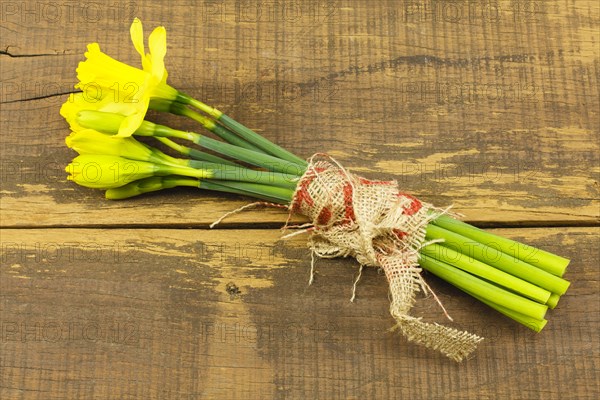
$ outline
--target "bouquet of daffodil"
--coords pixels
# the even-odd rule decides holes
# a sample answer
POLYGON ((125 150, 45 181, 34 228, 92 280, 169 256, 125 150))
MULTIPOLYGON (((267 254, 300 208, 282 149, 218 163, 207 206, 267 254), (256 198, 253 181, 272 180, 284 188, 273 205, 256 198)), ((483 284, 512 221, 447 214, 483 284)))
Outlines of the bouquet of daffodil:
POLYGON ((423 268, 452 284, 503 314, 538 332, 545 326, 547 309, 555 307, 570 283, 562 278, 569 261, 559 256, 489 233, 457 220, 445 209, 439 209, 399 190, 397 182, 372 180, 351 173, 335 160, 325 154, 316 154, 305 160, 276 145, 218 110, 168 85, 164 61, 166 53, 166 29, 157 27, 149 37, 149 54, 145 52, 142 23, 136 18, 130 28, 132 41, 141 58, 142 70, 118 61, 101 52, 98 43, 91 44, 77 70, 79 92, 71 96, 61 109, 61 114, 68 122, 72 132, 66 139, 67 145, 80 154, 67 167, 68 179, 87 187, 105 190, 107 199, 124 199, 150 192, 181 186, 239 194, 262 200, 251 204, 281 207, 308 217, 311 221, 293 234, 308 233, 311 251, 320 257, 355 257, 361 266, 382 267, 389 282, 391 297, 390 310, 399 329, 409 340, 437 350, 458 362, 471 353, 482 338, 477 335, 433 323, 428 323, 409 314, 417 292, 431 292, 421 274, 423 268), (149 109, 191 118, 213 137, 149 122, 145 115, 149 109), (152 139, 171 155, 148 144, 152 139), (126 96, 116 96, 115 87, 125 92, 126 96))

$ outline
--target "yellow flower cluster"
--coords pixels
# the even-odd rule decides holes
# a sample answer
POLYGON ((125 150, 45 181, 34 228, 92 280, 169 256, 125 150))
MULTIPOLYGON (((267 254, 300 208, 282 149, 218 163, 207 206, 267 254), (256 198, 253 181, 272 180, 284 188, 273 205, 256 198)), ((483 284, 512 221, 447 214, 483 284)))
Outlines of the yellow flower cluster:
POLYGON ((176 186, 188 186, 240 194, 248 194, 271 201, 288 202, 300 175, 289 173, 290 167, 294 170, 302 169, 301 165, 274 155, 280 148, 217 110, 180 92, 167 84, 167 74, 164 61, 166 53, 166 29, 159 26, 150 34, 146 53, 142 23, 136 18, 131 25, 130 34, 135 49, 141 57, 141 69, 114 59, 102 52, 98 43, 89 44, 83 61, 77 67, 78 83, 74 86, 81 91, 73 95, 62 105, 60 112, 68 123, 72 132, 66 139, 67 146, 80 154, 67 167, 68 179, 82 186, 106 190, 105 197, 114 199, 130 197, 143 193, 176 186), (223 142, 197 133, 178 130, 145 120, 148 109, 189 117, 223 140, 223 142), (152 137, 186 157, 175 158, 137 140, 137 136, 152 137), (210 152, 206 152, 178 144, 170 139, 185 140, 210 152), (246 168, 238 163, 244 162, 266 171, 246 168), (197 114, 193 107, 208 115, 197 114))
POLYGON ((119 187, 136 180, 152 176, 159 170, 153 163, 162 157, 156 151, 139 142, 131 136, 144 122, 150 101, 154 99, 172 101, 177 97, 178 91, 167 84, 167 73, 164 62, 166 51, 166 31, 164 27, 157 27, 149 36, 149 54, 145 53, 143 28, 140 20, 136 18, 130 28, 131 39, 136 50, 141 56, 142 69, 137 68, 116 60, 102 52, 98 43, 90 43, 85 54, 86 60, 78 64, 77 72, 78 82, 74 87, 82 91, 71 96, 62 106, 60 112, 69 124, 72 132, 66 139, 67 145, 80 154, 66 169, 70 179, 81 185, 94 188, 107 189, 119 187), (81 115, 98 115, 93 124, 81 125, 81 115))
POLYGON ((117 136, 131 136, 144 120, 151 99, 156 98, 172 101, 177 97, 178 91, 167 84, 167 73, 164 63, 164 58, 166 54, 166 31, 164 27, 158 27, 149 35, 149 53, 145 54, 142 23, 136 18, 130 28, 131 38, 135 48, 141 57, 143 69, 136 68, 112 58, 101 51, 98 43, 88 44, 88 50, 85 54, 86 60, 80 63, 77 69, 77 76, 79 81, 74 87, 83 91, 72 96, 61 108, 61 114, 70 124, 72 128, 78 128, 74 120, 78 110, 95 110, 104 112, 120 114, 125 117, 121 123, 117 136))

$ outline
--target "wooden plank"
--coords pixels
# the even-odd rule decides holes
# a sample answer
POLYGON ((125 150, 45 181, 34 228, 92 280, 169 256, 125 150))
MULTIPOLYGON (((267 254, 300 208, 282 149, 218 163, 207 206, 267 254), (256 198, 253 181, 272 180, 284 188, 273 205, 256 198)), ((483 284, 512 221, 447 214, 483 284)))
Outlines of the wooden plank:
MULTIPOLYGON (((600 323, 598 228, 552 228, 544 229, 501 229, 494 232, 573 258, 566 277, 574 283, 549 318, 549 324, 540 335, 529 331, 433 277, 426 277, 456 322, 450 324, 488 337, 472 358, 459 365, 436 353, 409 344, 396 333, 387 331, 392 326, 385 277, 375 269, 365 268, 355 303, 348 302, 357 265, 351 260, 318 260, 314 285, 307 286, 310 259, 303 237, 281 242, 278 230, 162 230, 84 229, 2 230, 1 248, 2 266, 0 270, 1 327, 0 397, 25 399, 94 398, 385 398, 597 398, 600 356, 597 332, 600 323)), ((445 323, 443 315, 432 298, 418 300, 414 312, 427 320, 445 323)))
MULTIPOLYGON (((2 2, 0 9, 0 226, 26 228, 0 230, 0 399, 105 398, 540 398, 599 398, 599 234, 600 217, 600 100, 598 88, 600 9, 597 1, 395 2, 309 0, 301 2, 219 0, 187 3, 156 1, 101 3, 2 2), (541 334, 534 334, 431 276, 426 277, 460 327, 488 337, 473 357, 459 366, 437 354, 409 344, 392 331, 385 277, 373 269, 364 270, 356 303, 348 302, 357 267, 353 260, 318 260, 315 284, 307 286, 310 257, 303 237, 279 241, 286 212, 271 210, 252 211, 229 218, 222 227, 263 229, 192 230, 172 228, 205 227, 219 216, 248 202, 245 198, 178 189, 121 202, 106 202, 101 193, 67 183, 63 168, 74 155, 63 145, 68 128, 57 112, 76 79, 74 72, 87 43, 97 40, 110 55, 134 63, 139 62, 127 35, 133 16, 143 19, 146 29, 164 23, 170 40, 166 63, 171 84, 209 102, 303 157, 325 150, 354 171, 372 178, 397 179, 405 190, 442 207, 452 203, 469 221, 481 224, 542 226, 534 229, 500 229, 495 231, 574 259, 566 277, 574 282, 541 334)), ((445 322, 433 299, 420 299, 414 311, 428 321, 445 322)), ((189 121, 151 113, 150 119, 187 129, 196 129, 189 121)))
MULTIPOLYGON (((192 8, 141 3, 135 11, 149 28, 163 22, 168 27, 170 48, 167 63, 172 84, 209 101, 270 138, 304 157, 324 149, 353 170, 374 178, 397 179, 405 190, 443 207, 453 203, 470 221, 513 224, 596 224, 600 219, 598 53, 600 18, 596 2, 498 2, 497 16, 472 1, 470 14, 437 4, 434 12, 403 3, 341 2, 303 2, 297 18, 285 15, 277 1, 257 15, 252 3, 223 1, 192 8)), ((40 14, 39 22, 21 9, 5 11, 0 43, 6 54, 0 56, 2 75, 0 122, 2 157, 2 226, 10 227, 174 224, 204 227, 224 213, 245 204, 247 199, 174 191, 116 204, 102 200, 102 194, 65 182, 62 169, 74 155, 62 143, 68 132, 57 111, 75 80, 74 70, 87 42, 98 39, 109 54, 136 64, 137 60, 127 35, 131 9, 102 9, 95 19, 79 10, 53 24, 40 14)), ((283 224, 285 213, 259 211, 237 215, 228 222, 283 224)), ((195 125, 177 118, 154 116, 158 121, 191 129, 195 125)))

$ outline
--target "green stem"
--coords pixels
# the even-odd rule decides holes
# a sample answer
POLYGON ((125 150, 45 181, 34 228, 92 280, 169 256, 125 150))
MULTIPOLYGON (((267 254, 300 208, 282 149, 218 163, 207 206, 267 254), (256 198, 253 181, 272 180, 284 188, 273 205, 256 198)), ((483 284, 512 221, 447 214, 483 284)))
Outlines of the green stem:
POLYGON ((134 197, 142 194, 180 186, 185 186, 198 187, 198 179, 179 176, 165 176, 161 177, 155 176, 128 183, 123 186, 106 190, 105 197, 112 200, 119 200, 134 197))
POLYGON ((235 133, 248 142, 263 150, 267 153, 284 160, 306 167, 307 165, 306 161, 290 152, 277 145, 221 112, 183 93, 179 92, 176 101, 186 105, 190 105, 212 116, 230 130, 235 133))
MULTIPOLYGON (((250 194, 242 190, 239 190, 235 188, 232 188, 227 185, 222 185, 216 184, 208 180, 202 180, 198 182, 197 187, 204 190, 216 191, 234 194, 246 196, 250 196, 250 194)), ((258 198, 264 200, 267 198, 257 197, 258 198)))
POLYGON ((179 175, 203 179, 214 179, 218 180, 243 182, 286 188, 293 191, 296 185, 297 176, 273 172, 251 170, 246 168, 222 165, 209 163, 205 163, 204 168, 194 168, 189 166, 185 166, 172 164, 156 164, 156 175, 160 176, 173 175, 179 175))
POLYGON ((427 240, 444 239, 443 246, 448 247, 452 247, 459 252, 468 256, 476 259, 536 285, 551 292, 563 295, 569 286, 569 282, 520 260, 503 253, 496 248, 485 245, 468 238, 435 225, 429 224, 426 231, 427 240))
POLYGON ((178 92, 177 96, 176 101, 183 104, 190 105, 218 120, 223 113, 215 108, 214 108, 181 92, 178 92))
POLYGON ((248 196, 276 203, 285 204, 293 191, 290 189, 274 187, 253 183, 225 181, 202 180, 186 176, 172 175, 165 176, 155 176, 142 179, 132 182, 120 187, 106 190, 105 195, 107 199, 118 200, 129 198, 143 194, 179 186, 194 187, 206 190, 218 191, 248 196))
POLYGON ((555 275, 562 277, 570 261, 560 256, 508 239, 480 229, 446 215, 442 215, 432 222, 434 224, 443 228, 474 240, 480 243, 488 245, 492 244, 498 247, 504 253, 512 256, 555 275))
POLYGON ((260 148, 250 143, 239 136, 211 120, 179 103, 173 103, 171 107, 172 112, 176 114, 188 117, 201 124, 206 129, 218 136, 226 142, 236 146, 259 152, 263 152, 260 148))
POLYGON ((547 319, 536 319, 504 307, 483 298, 466 290, 462 290, 466 293, 477 299, 485 304, 501 313, 510 318, 532 330, 539 332, 544 328, 547 323, 547 319))
POLYGON ((224 114, 217 120, 225 126, 245 139, 260 148, 266 152, 284 160, 295 163, 304 167, 308 166, 307 162, 301 158, 277 145, 228 116, 224 114))
POLYGON ((182 145, 171 140, 165 137, 156 137, 157 140, 174 150, 184 155, 186 155, 196 160, 209 162, 219 164, 229 165, 236 166, 236 163, 214 155, 192 148, 182 145))
POLYGON ((425 255, 421 255, 420 264, 423 268, 453 285, 470 292, 489 301, 511 310, 536 319, 543 319, 548 307, 506 290, 485 281, 450 265, 425 255))
POLYGON ((292 175, 274 172, 260 171, 239 167, 223 166, 219 169, 214 171, 214 173, 211 179, 226 181, 234 181, 251 183, 286 188, 294 190, 296 187, 299 177, 292 175))
POLYGON ((162 135, 176 137, 189 140, 202 147, 218 153, 255 166, 282 173, 288 173, 299 176, 303 173, 305 168, 297 164, 294 164, 269 155, 242 148, 207 137, 196 133, 180 131, 166 127, 167 126, 156 125, 156 135, 162 135))
POLYGON ((552 293, 550 297, 546 303, 547 304, 549 308, 554 309, 557 305, 560 299, 560 297, 558 294, 552 293))
POLYGON ((264 168, 268 170, 300 176, 304 170, 302 166, 285 161, 267 154, 265 154, 242 148, 237 147, 230 144, 220 142, 205 136, 197 135, 192 138, 193 142, 205 148, 247 163, 256 166, 264 168))
POLYGON ((528 282, 467 256, 452 249, 433 243, 421 249, 421 254, 426 255, 436 260, 441 261, 454 266, 479 277, 527 297, 540 303, 545 304, 552 293, 528 282))
POLYGON ((211 180, 202 180, 199 185, 201 189, 225 191, 256 198, 284 205, 289 203, 289 199, 293 193, 293 190, 285 188, 271 186, 254 183, 211 180))

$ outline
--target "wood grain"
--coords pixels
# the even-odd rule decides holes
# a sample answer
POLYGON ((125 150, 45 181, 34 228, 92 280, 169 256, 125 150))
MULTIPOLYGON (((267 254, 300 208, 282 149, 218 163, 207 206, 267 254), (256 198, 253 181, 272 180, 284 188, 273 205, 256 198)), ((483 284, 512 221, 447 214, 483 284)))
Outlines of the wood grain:
MULTIPOLYGON (((446 4, 432 15, 403 3, 316 2, 311 9, 301 6, 298 17, 281 17, 282 8, 254 2, 209 2, 190 11, 183 7, 164 8, 144 3, 136 3, 147 28, 163 23, 169 31, 168 67, 171 84, 213 104, 303 157, 325 150, 354 171, 376 178, 395 179, 407 190, 440 206, 452 204, 472 222, 517 223, 591 224, 600 221, 598 54, 598 7, 552 2, 500 2, 497 16, 472 3, 470 14, 450 14, 455 10, 446 4), (251 19, 257 3, 265 9, 251 19), (191 32, 190 26, 201 19, 203 23, 191 32)), ((205 226, 224 213, 245 203, 247 199, 223 202, 222 197, 182 190, 116 204, 102 199, 102 194, 67 183, 63 169, 74 155, 64 144, 67 128, 57 111, 75 82, 74 71, 87 43, 97 39, 109 54, 137 64, 128 36, 128 17, 114 22, 108 14, 93 25, 74 18, 68 29, 50 24, 25 25, 8 15, 1 44, 12 56, 1 57, 3 74, 1 130, 12 134, 2 136, 3 226, 59 226, 164 224, 172 214, 185 226, 205 226), (45 40, 33 40, 43 33, 45 40)), ((282 213, 249 212, 230 219, 232 223, 264 222, 281 224, 286 218, 282 213)), ((151 119, 188 129, 198 127, 179 118, 151 115, 151 119)))
MULTIPOLYGON (((387 331, 392 326, 385 277, 375 269, 365 269, 355 303, 348 302, 357 266, 352 260, 319 260, 314 285, 307 286, 310 260, 303 238, 281 242, 278 230, 160 230, 87 229, 3 230, 1 251, 2 357, 1 398, 288 398, 473 398, 593 398, 597 392, 599 352, 597 330, 599 321, 597 228, 546 228, 494 231, 573 258, 567 276, 574 285, 549 315, 549 325, 538 335, 494 312, 458 290, 428 275, 427 279, 456 321, 450 324, 488 337, 474 356, 459 365, 434 352, 408 344, 399 334, 387 331)), ((433 298, 420 298, 414 312, 430 321, 446 323, 433 298)))
MULTIPOLYGON (((491 1, 251 0, 64 2, 25 1, 0 3, 0 228, 0 399, 274 398, 279 399, 462 398, 593 399, 600 397, 599 286, 600 164, 600 7, 597 1, 491 1), (205 100, 302 157, 325 150, 351 170, 371 178, 396 179, 405 190, 439 206, 452 205, 479 226, 511 227, 494 231, 573 259, 566 278, 574 282, 541 335, 528 331, 432 276, 426 277, 460 327, 488 337, 474 356, 460 365, 411 344, 387 329, 392 327, 385 278, 373 268, 364 271, 355 304, 348 301, 357 267, 353 260, 318 260, 316 283, 307 287, 310 258, 303 238, 279 241, 286 213, 265 208, 234 215, 215 230, 203 229, 224 213, 247 203, 249 199, 178 188, 116 203, 104 199, 102 193, 67 183, 64 168, 75 155, 63 144, 69 128, 57 112, 74 88, 76 67, 88 43, 98 41, 106 53, 133 64, 140 62, 128 38, 132 17, 141 17, 147 32, 156 25, 166 25, 169 45, 166 63, 171 85, 205 100)), ((420 299, 414 311, 425 319, 445 323, 433 299, 420 299)), ((181 118, 149 113, 151 120, 193 131, 197 126, 181 118)))

